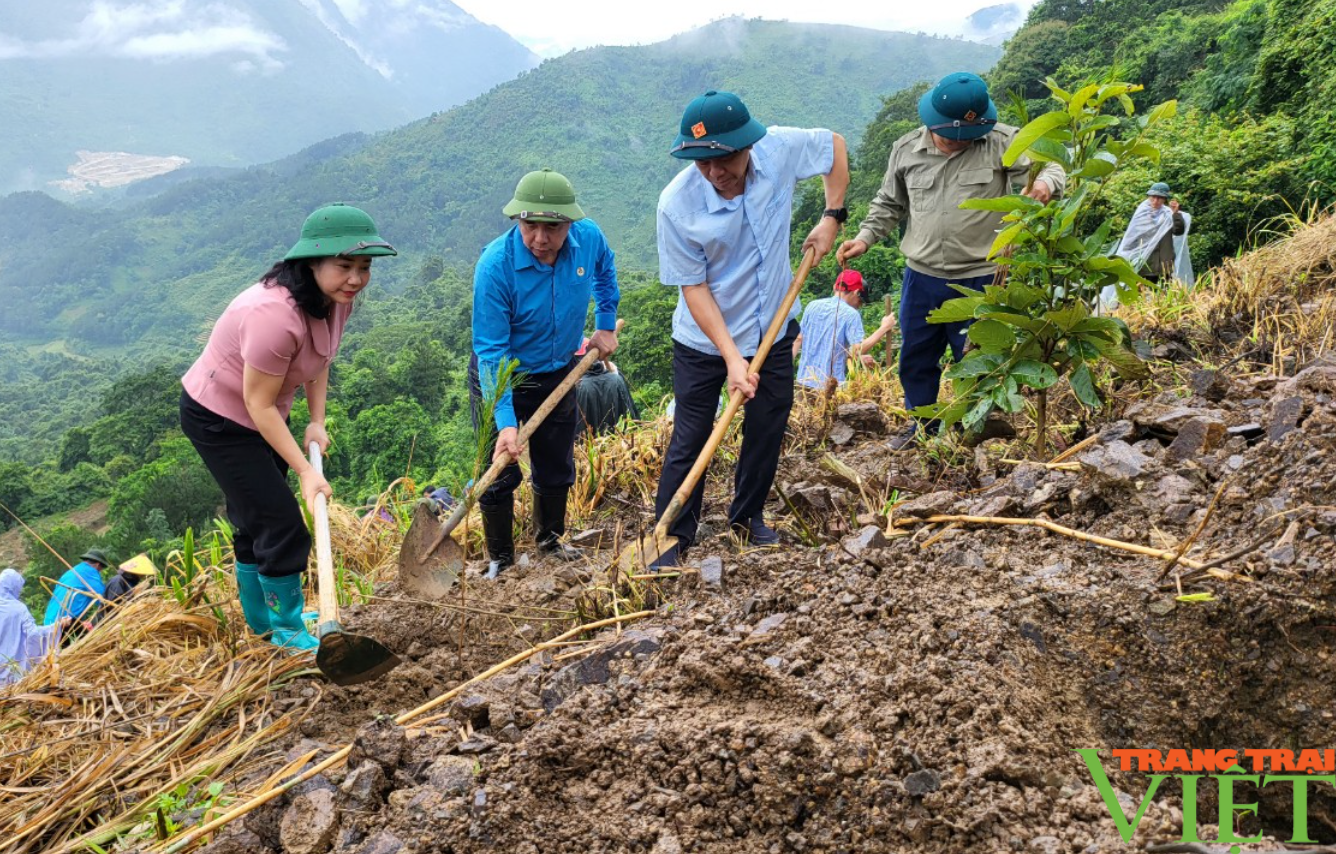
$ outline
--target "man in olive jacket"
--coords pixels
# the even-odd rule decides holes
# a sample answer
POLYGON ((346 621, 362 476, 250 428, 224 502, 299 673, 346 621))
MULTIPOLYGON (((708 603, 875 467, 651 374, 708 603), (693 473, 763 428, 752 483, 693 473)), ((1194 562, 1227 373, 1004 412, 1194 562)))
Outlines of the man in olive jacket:
MULTIPOLYGON (((1020 129, 997 122, 997 110, 982 79, 973 74, 961 72, 948 75, 922 97, 918 107, 924 125, 894 142, 885 176, 856 237, 842 244, 836 257, 843 263, 862 254, 904 222, 905 228, 900 244, 907 263, 902 287, 900 323, 903 338, 899 373, 908 409, 936 403, 941 379, 940 359, 948 345, 956 361, 962 359, 967 323, 929 324, 927 315, 960 294, 947 285, 952 283, 979 290, 991 281, 997 266, 986 257, 1001 225, 1002 213, 959 209, 964 200, 1002 197, 1022 189, 1031 163, 1026 156, 1007 168, 1001 158, 1020 129)), ((1065 188, 1065 173, 1051 162, 1041 173, 1027 194, 1043 203, 1065 188)), ((896 451, 912 443, 917 422, 911 421, 906 431, 891 441, 896 451)))

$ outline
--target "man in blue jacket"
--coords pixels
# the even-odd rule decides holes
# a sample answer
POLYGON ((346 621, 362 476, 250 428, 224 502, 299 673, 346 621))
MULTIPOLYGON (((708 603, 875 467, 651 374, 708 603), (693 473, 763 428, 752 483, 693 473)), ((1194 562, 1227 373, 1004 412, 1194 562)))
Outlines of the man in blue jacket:
MULTIPOLYGON (((523 176, 503 213, 515 223, 485 248, 474 272, 473 353, 470 366, 470 397, 475 430, 495 433, 493 460, 506 453, 515 461, 523 450, 518 441, 518 422, 531 417, 577 362, 573 355, 580 346, 591 296, 595 305, 595 330, 588 343, 607 357, 617 348, 615 325, 619 293, 613 253, 597 224, 585 218, 569 179, 546 168, 523 176), (492 424, 482 423, 490 402, 492 424)), ((567 494, 575 479, 573 448, 578 423, 575 391, 567 394, 531 437, 531 478, 533 483, 535 536, 541 553, 569 561, 579 559, 581 551, 563 542, 567 494)), ((519 465, 513 461, 479 499, 490 563, 486 577, 492 578, 514 562, 513 530, 513 493, 522 479, 519 465)))
POLYGON ((44 615, 44 625, 51 626, 67 616, 76 622, 90 619, 100 599, 105 598, 106 589, 101 573, 111 562, 102 550, 93 548, 83 554, 80 562, 64 573, 57 582, 44 615))

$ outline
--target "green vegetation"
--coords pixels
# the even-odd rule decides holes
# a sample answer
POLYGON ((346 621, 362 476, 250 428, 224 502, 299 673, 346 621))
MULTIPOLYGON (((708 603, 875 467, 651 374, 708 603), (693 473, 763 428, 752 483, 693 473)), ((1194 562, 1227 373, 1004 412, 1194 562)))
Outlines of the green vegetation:
MULTIPOLYGON (((933 323, 972 321, 967 334, 975 347, 945 373, 953 382, 953 399, 922 408, 921 415, 978 431, 994 408, 1013 415, 1027 410, 1023 389, 1033 389, 1036 455, 1043 458, 1047 431, 1048 390, 1065 376, 1079 403, 1096 409, 1102 406, 1091 367, 1107 361, 1123 375, 1139 379, 1148 372, 1132 348, 1131 334, 1123 320, 1097 316, 1102 289, 1114 286, 1123 302, 1134 301, 1145 281, 1125 259, 1106 255, 1113 224, 1111 218, 1093 225, 1089 215, 1109 179, 1125 164, 1146 160, 1158 163, 1159 151, 1144 140, 1147 129, 1174 117, 1178 104, 1171 100, 1159 105, 1138 120, 1135 133, 1121 139, 1119 112, 1133 116, 1132 95, 1142 90, 1139 85, 1113 81, 1087 84, 1069 93, 1050 80, 1046 83, 1058 108, 1025 123, 1002 158, 1008 167, 1027 155, 1032 161, 1025 190, 1029 190, 1046 163, 1059 163, 1068 177, 1065 196, 1045 203, 1024 195, 965 200, 961 208, 1004 212, 1003 226, 990 250, 1006 278, 977 291, 954 285, 965 297, 949 300, 928 316, 933 323)), ((1017 109, 1026 118, 1023 102, 1017 109)))
MULTIPOLYGON (((103 538, 54 520, 41 530, 64 555, 98 542, 122 554, 179 547, 171 532, 206 529, 219 505, 175 424, 177 377, 198 352, 212 318, 286 246, 302 213, 336 197, 364 204, 405 254, 376 265, 376 284, 356 311, 332 375, 328 472, 338 495, 352 504, 404 475, 457 488, 472 476, 476 451, 466 388, 472 265, 482 244, 505 227, 498 212, 520 172, 547 164, 569 173, 618 252, 626 327, 616 359, 650 412, 671 392, 669 327, 677 293, 655 281, 652 218, 656 193, 679 166, 663 154, 685 98, 712 85, 741 92, 762 120, 833 127, 854 141, 849 237, 881 179, 892 143, 918 126, 916 104, 925 84, 953 67, 984 67, 992 57, 976 45, 841 29, 732 20, 703 31, 728 38, 684 37, 646 48, 602 48, 555 59, 470 104, 380 137, 339 138, 269 167, 173 187, 111 216, 25 193, 0 200, 0 336, 0 499, 26 519, 46 518, 105 497, 112 527, 103 538)), ((1027 100, 1007 121, 1055 108, 1042 79, 1139 80, 1146 91, 1128 94, 1139 107, 1178 98, 1179 115, 1147 126, 1142 143, 1159 150, 1159 162, 1130 160, 1100 180, 1100 192, 1081 200, 1086 223, 1112 222, 1107 231, 1077 225, 1045 244, 1048 254, 1073 253, 1084 269, 1098 264, 1094 244, 1117 236, 1152 180, 1168 181, 1194 218, 1190 243, 1198 271, 1248 245, 1258 224, 1307 200, 1331 201, 1336 184, 1330 104, 1336 91, 1336 54, 1331 49, 1336 0, 1212 2, 1041 0, 991 76, 994 93, 1017 89, 1027 100)), ((894 236, 855 262, 870 284, 868 320, 882 314, 881 297, 895 296, 904 263, 894 236)), ((794 251, 825 205, 813 180, 795 210, 794 251)), ((832 257, 810 275, 805 298, 827 295, 836 272, 832 257)), ((1141 130, 1122 116, 1106 131, 1120 140, 1141 130)), ((291 424, 299 435, 308 416, 299 400, 291 424)), ((36 546, 29 555, 43 574, 53 568, 36 546)), ((1082 366, 1071 360, 1062 367, 1075 378, 1082 366)))

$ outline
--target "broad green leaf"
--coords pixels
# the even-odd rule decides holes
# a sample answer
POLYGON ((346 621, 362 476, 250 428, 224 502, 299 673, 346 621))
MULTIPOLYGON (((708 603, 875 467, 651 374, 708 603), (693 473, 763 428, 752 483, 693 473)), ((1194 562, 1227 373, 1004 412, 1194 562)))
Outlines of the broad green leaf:
POLYGON ((946 286, 965 296, 970 298, 977 297, 983 298, 985 292, 972 289, 957 283, 948 282, 946 286))
POLYGON ((1101 407, 1102 403, 1094 387, 1093 378, 1087 364, 1082 363, 1069 375, 1069 382, 1077 399, 1086 407, 1096 409, 1101 407))
POLYGON ((1097 94, 1100 88, 1098 84, 1088 84, 1076 92, 1068 104, 1067 111, 1068 115, 1073 118, 1079 117, 1084 109, 1088 101, 1097 94))
POLYGON ((1050 320, 1064 332, 1070 332, 1074 326, 1089 316, 1089 312, 1084 303, 1079 300, 1075 300, 1061 308, 1050 311, 1044 315, 1046 319, 1050 320))
POLYGON ((1018 281, 1011 281, 1006 288, 1005 300, 1008 306, 1020 310, 1026 310, 1035 303, 1043 299, 1044 293, 1039 289, 1018 281))
POLYGON ((1147 117, 1147 124, 1154 124, 1163 120, 1172 118, 1177 115, 1178 102, 1175 100, 1169 100, 1158 105, 1151 110, 1147 117))
POLYGON ((1067 352, 1074 361, 1094 360, 1099 358, 1100 352, 1093 343, 1083 337, 1070 337, 1067 342, 1067 352))
POLYGON ((1080 126, 1079 132, 1085 134, 1098 132, 1107 128, 1116 126, 1121 122, 1116 116, 1100 115, 1094 117, 1089 121, 1080 126))
POLYGON ((1119 374, 1129 378, 1140 379, 1149 375, 1149 371, 1146 365, 1134 351, 1120 343, 1106 342, 1096 336, 1086 339, 1098 349, 1102 357, 1115 367, 1119 374))
POLYGON ((1068 124, 1070 119, 1067 113, 1061 112, 1052 112, 1039 117, 1033 120, 1018 132, 1003 156, 1003 165, 1009 168, 1028 150, 1035 141, 1043 137, 1050 132, 1068 124))
POLYGON ((1071 94, 1060 87, 1052 77, 1045 78, 1044 84, 1050 91, 1052 96, 1064 103, 1069 102, 1071 98, 1071 94))
POLYGON ((927 319, 929 323, 951 323, 968 321, 974 319, 976 310, 983 302, 983 296, 960 298, 948 300, 937 309, 929 313, 927 319))
POLYGON ((1160 161, 1160 151, 1156 146, 1143 142, 1134 145, 1127 151, 1125 156, 1144 157, 1157 165, 1160 161))
POLYGON ((1122 331, 1115 319, 1106 317, 1089 317, 1070 327, 1068 332, 1076 334, 1092 331, 1113 332, 1118 340, 1121 340, 1122 331))
POLYGON ((1069 235, 1061 238, 1056 245, 1059 250, 1065 253, 1072 254, 1079 254, 1083 255, 1087 250, 1087 246, 1081 240, 1069 235))
POLYGON ((1042 138, 1035 141, 1027 152, 1033 161, 1056 162, 1063 167, 1064 171, 1071 171, 1072 167, 1071 155, 1066 146, 1056 140, 1048 138, 1042 138))
POLYGON ((1036 209, 1044 205, 1032 198, 1018 194, 988 199, 967 199, 958 206, 962 209, 1010 212, 1022 208, 1036 209))
POLYGON ((995 239, 987 255, 988 258, 992 258, 999 253, 1002 249, 1011 244, 1018 241, 1022 234, 1024 229, 1024 223, 1016 223, 1002 230, 995 239))
POLYGON ((992 372, 1000 366, 1001 358, 998 354, 990 354, 977 351, 967 356, 960 362, 953 365, 945 372, 945 376, 950 379, 959 379, 982 376, 992 372))
POLYGON ((1099 159, 1091 159, 1084 164, 1081 169, 1073 173, 1071 177, 1084 179, 1095 178, 1102 178, 1107 176, 1113 172, 1115 168, 1115 164, 1105 160, 1099 159))
POLYGON ((972 431, 977 431, 994 407, 994 401, 990 398, 985 398, 978 401, 969 411, 964 417, 962 422, 965 429, 972 431))
POLYGON ((1131 98, 1128 95, 1124 94, 1118 96, 1118 100, 1124 109, 1127 116, 1131 116, 1135 111, 1135 105, 1131 98))
POLYGON ((1035 335, 1043 334, 1048 326, 1043 320, 1026 315, 1007 311, 999 311, 978 315, 979 319, 983 319, 1001 322, 1013 326, 1024 329, 1035 335))
POLYGON ((991 319, 984 319, 971 324, 967 333, 969 339, 975 343, 986 352, 1003 352, 1016 344, 1015 334, 1010 327, 1001 322, 991 319))
POLYGON ((990 396, 991 400, 997 407, 1010 414, 1014 414, 1021 411, 1024 407, 1024 399, 1018 394, 1002 386, 993 390, 990 396))
POLYGON ((1142 87, 1136 84, 1122 83, 1112 83, 1100 87, 1097 97, 1095 99, 1095 105, 1100 106, 1110 99, 1125 95, 1130 92, 1139 91, 1142 87))
POLYGON ((1035 360, 1019 360, 1012 369, 1010 375, 1022 383, 1033 388, 1040 389, 1048 388, 1057 382, 1058 376, 1053 367, 1045 363, 1035 360))

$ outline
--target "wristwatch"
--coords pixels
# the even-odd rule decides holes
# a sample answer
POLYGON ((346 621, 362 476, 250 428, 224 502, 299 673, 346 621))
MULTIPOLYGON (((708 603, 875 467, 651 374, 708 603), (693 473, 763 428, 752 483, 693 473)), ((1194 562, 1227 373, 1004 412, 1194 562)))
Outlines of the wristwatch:
POLYGON ((833 218, 839 224, 844 224, 848 217, 848 213, 847 208, 842 207, 837 209, 826 209, 823 213, 822 217, 828 217, 833 218))

